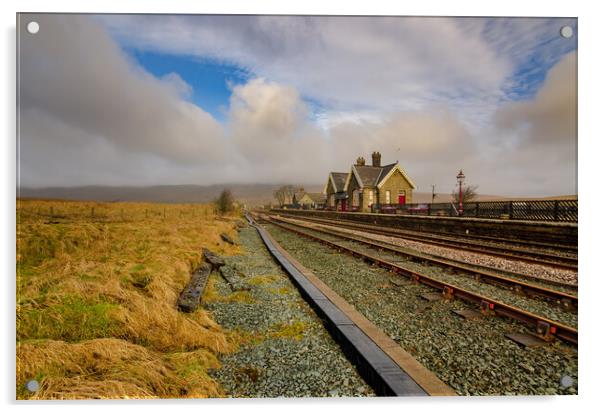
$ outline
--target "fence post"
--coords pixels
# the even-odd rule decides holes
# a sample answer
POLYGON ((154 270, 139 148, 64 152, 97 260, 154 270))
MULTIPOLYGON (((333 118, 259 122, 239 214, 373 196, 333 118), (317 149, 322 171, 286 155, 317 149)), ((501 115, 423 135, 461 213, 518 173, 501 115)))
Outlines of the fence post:
POLYGON ((431 214, 431 204, 427 204, 427 215, 430 216, 431 214))
POLYGON ((513 219, 513 203, 511 200, 509 203, 509 219, 513 219))
POLYGON ((475 217, 479 217, 479 202, 474 203, 476 204, 475 207, 475 217))
POLYGON ((560 201, 556 200, 554 202, 554 221, 558 221, 559 219, 559 202, 560 201))

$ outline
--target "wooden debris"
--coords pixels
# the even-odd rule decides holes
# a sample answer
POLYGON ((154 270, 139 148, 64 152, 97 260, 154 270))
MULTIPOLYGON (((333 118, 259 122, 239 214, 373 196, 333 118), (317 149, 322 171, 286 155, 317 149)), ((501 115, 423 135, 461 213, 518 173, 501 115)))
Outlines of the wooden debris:
POLYGON ((234 240, 225 233, 221 233, 220 236, 222 240, 232 245, 236 245, 235 244, 234 240))
POLYGON ((178 310, 189 313, 195 311, 200 304, 203 293, 212 267, 208 263, 203 263, 196 271, 192 273, 190 280, 188 284, 181 293, 177 303, 178 310))
POLYGON ((211 269, 215 271, 220 270, 218 269, 224 265, 225 265, 225 261, 221 257, 209 250, 205 248, 203 248, 203 256, 206 261, 211 265, 211 269))

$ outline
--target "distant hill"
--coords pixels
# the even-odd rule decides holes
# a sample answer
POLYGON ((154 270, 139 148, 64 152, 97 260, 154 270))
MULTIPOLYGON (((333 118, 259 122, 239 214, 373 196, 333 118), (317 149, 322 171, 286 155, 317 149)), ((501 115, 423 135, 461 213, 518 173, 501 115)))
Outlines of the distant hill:
MULTIPOLYGON (((264 205, 274 201, 273 192, 283 184, 232 184, 230 185, 212 185, 208 186, 190 185, 168 185, 143 187, 127 186, 92 186, 70 187, 26 188, 20 188, 20 197, 24 198, 47 199, 86 200, 113 202, 134 202, 187 203, 204 203, 213 201, 226 188, 231 190, 235 199, 250 206, 264 205)), ((322 192, 323 186, 319 185, 308 185, 303 188, 309 192, 322 192)))
MULTIPOLYGON (((249 206, 263 205, 277 202, 273 197, 273 192, 283 184, 229 184, 204 186, 196 185, 167 185, 142 187, 132 186, 91 186, 69 187, 21 188, 19 195, 23 198, 50 199, 87 200, 113 202, 130 202, 135 201, 144 202, 179 203, 205 203, 213 200, 226 188, 230 189, 237 200, 249 206)), ((482 194, 478 196, 478 201, 548 199, 576 199, 577 195, 571 195, 548 197, 508 197, 482 194)), ((431 203, 431 193, 425 192, 413 192, 413 203, 431 203)), ((322 192, 323 185, 303 185, 306 192, 322 192)), ((450 194, 438 193, 434 202, 448 202, 452 199, 450 194)))

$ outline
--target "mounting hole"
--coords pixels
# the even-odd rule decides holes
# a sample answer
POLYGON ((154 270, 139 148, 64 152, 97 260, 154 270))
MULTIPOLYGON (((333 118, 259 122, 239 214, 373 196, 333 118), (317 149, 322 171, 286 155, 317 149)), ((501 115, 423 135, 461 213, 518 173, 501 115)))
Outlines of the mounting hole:
POLYGON ((567 375, 561 376, 560 383, 563 388, 567 388, 572 386, 574 383, 574 382, 573 378, 567 375))
POLYGON ((563 26, 562 28, 561 26, 560 32, 561 36, 568 39, 569 37, 570 39, 573 35, 573 29, 569 26, 563 26))
POLYGON ((39 387, 39 382, 36 380, 31 380, 27 382, 25 386, 28 391, 32 393, 34 393, 38 391, 40 386, 39 387))
POLYGON ((37 34, 40 28, 39 24, 35 21, 32 21, 27 24, 27 31, 31 34, 37 34))

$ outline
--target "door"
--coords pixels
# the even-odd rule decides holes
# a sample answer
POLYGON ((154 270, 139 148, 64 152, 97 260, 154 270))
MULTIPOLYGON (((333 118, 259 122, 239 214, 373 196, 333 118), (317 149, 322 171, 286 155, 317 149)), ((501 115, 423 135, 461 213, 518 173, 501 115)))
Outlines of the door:
POLYGON ((398 200, 399 206, 404 206, 406 202, 406 196, 404 191, 401 191, 398 196, 398 200))
POLYGON ((346 206, 347 201, 348 200, 344 199, 342 200, 341 201, 341 211, 346 211, 347 209, 347 204, 346 206))

